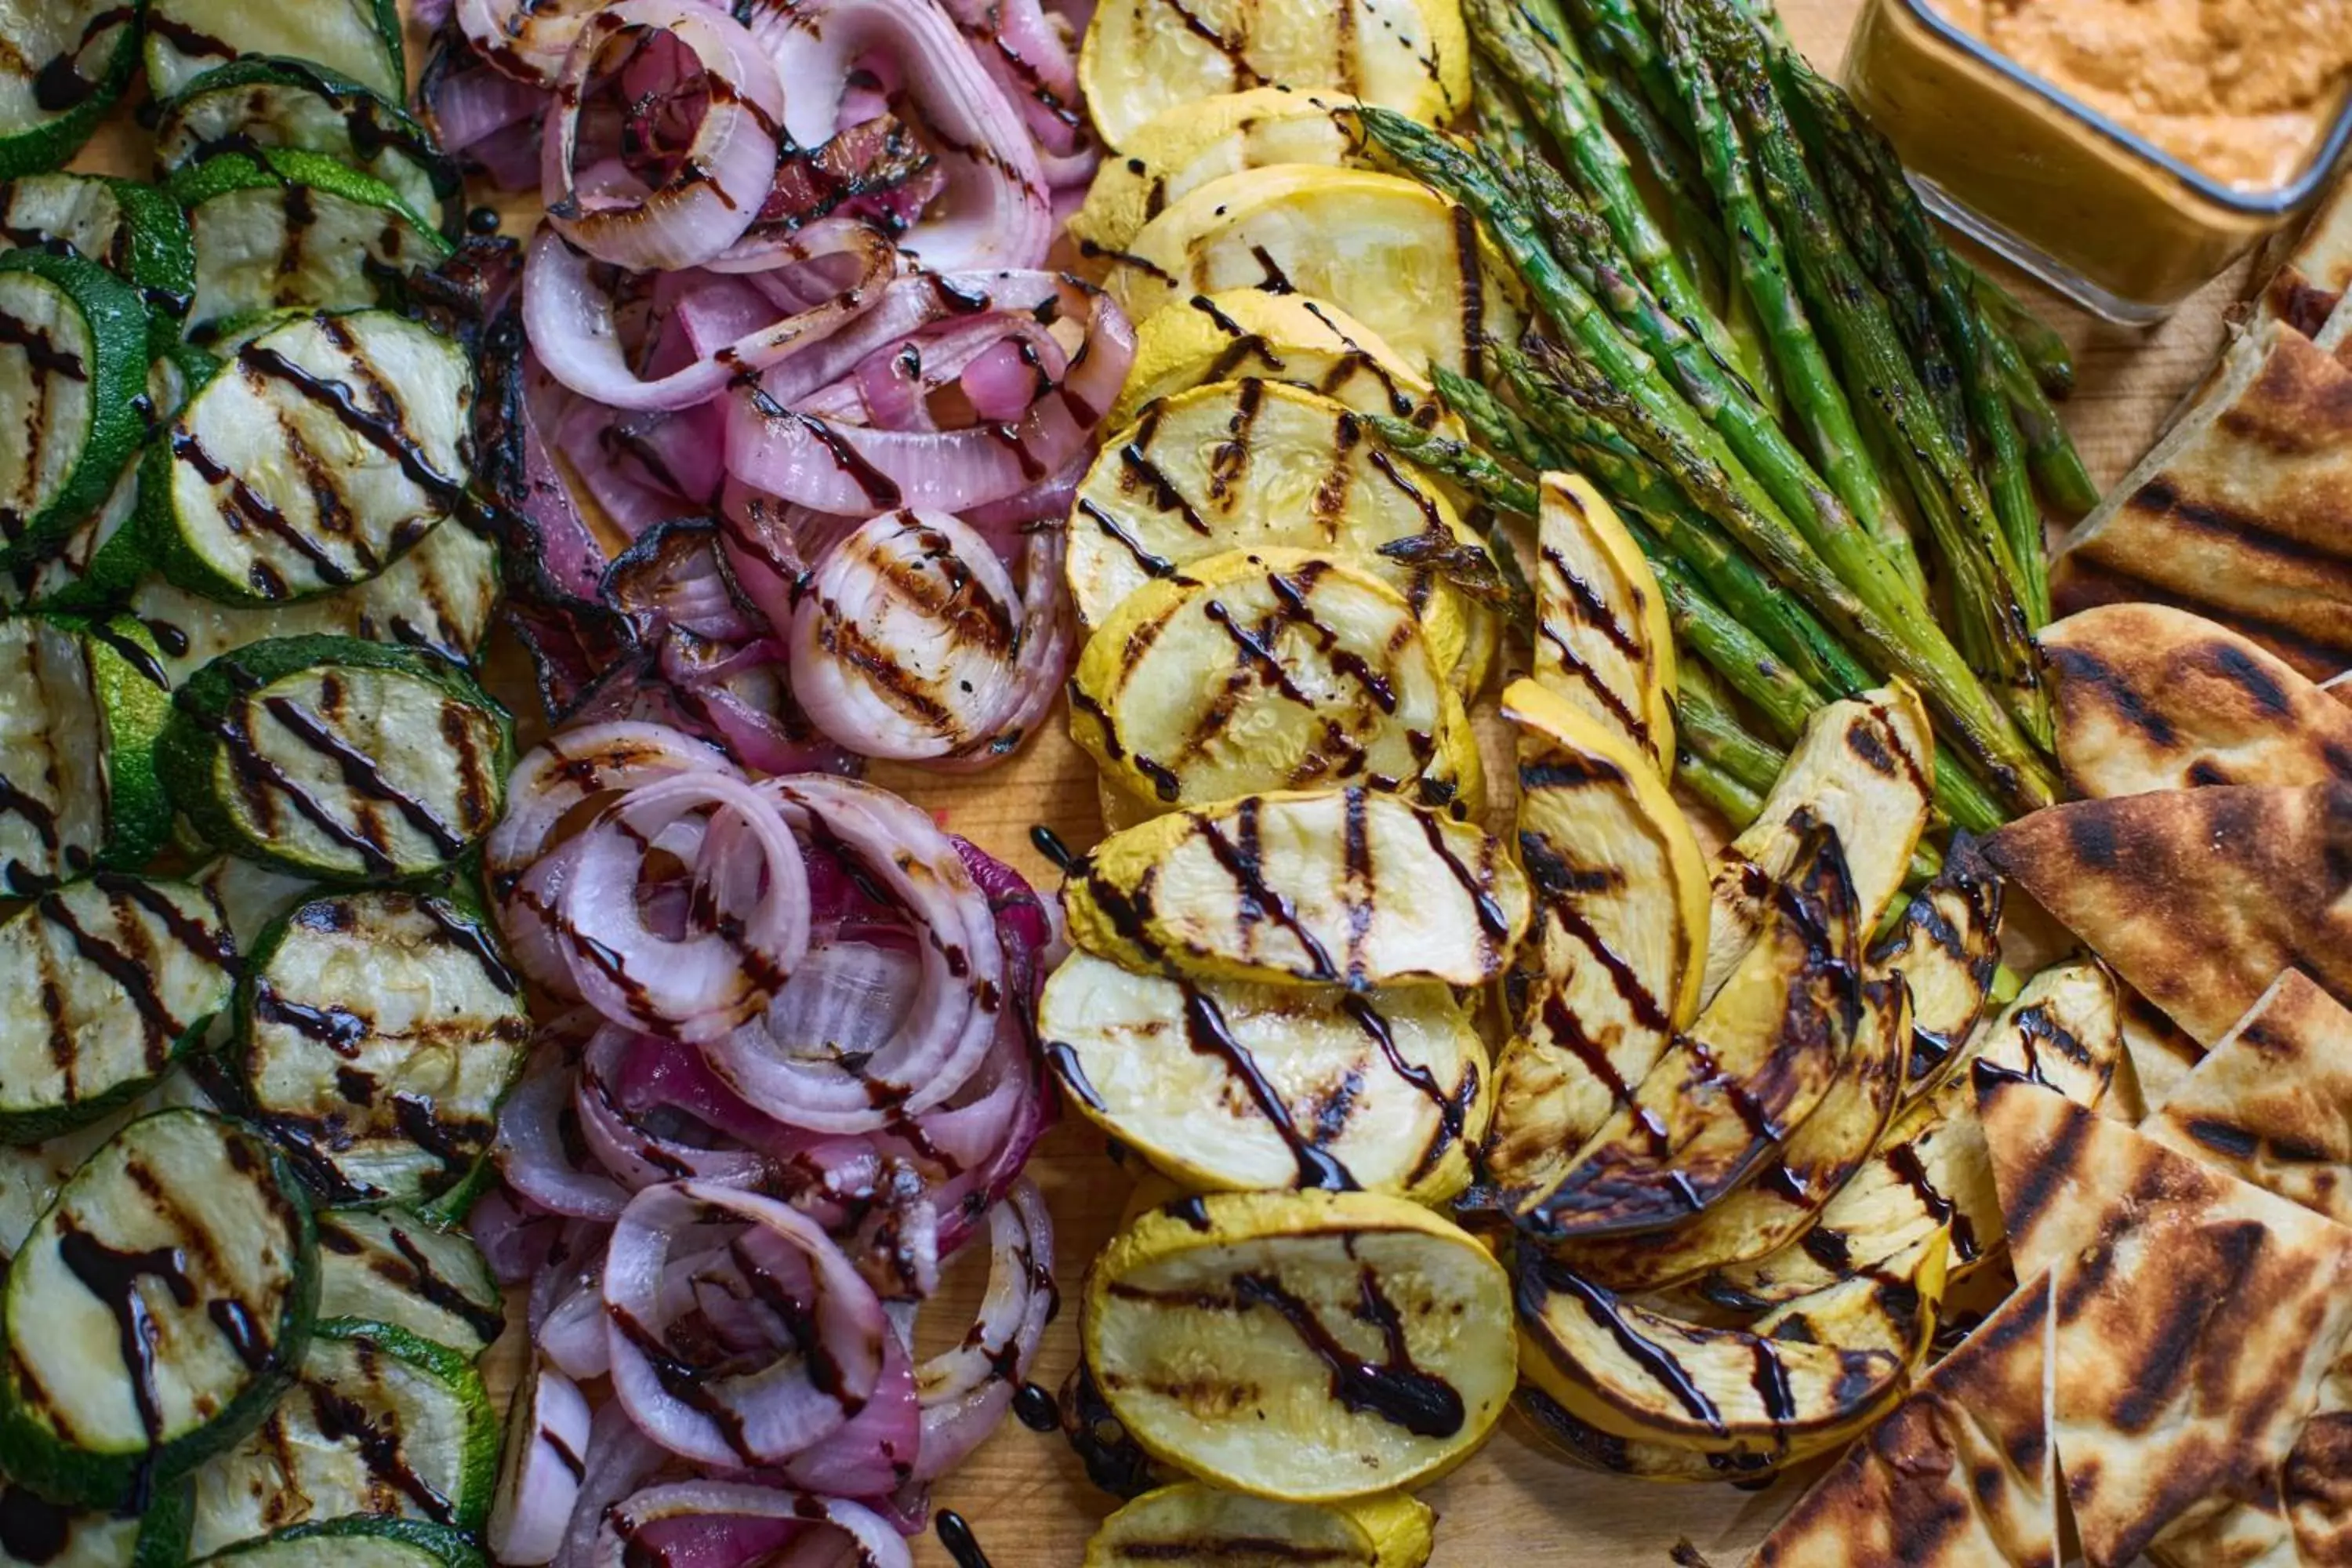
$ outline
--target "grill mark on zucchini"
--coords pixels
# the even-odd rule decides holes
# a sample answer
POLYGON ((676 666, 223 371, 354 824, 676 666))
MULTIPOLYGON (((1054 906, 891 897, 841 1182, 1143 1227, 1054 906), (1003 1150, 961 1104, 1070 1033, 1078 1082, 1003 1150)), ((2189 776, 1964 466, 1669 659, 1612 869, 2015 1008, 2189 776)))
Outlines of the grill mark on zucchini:
MULTIPOLYGON (((333 762, 343 784, 368 799, 390 805, 414 828, 431 842, 445 858, 455 858, 464 848, 467 840, 425 804, 387 781, 374 760, 355 749, 290 697, 272 696, 262 699, 262 707, 282 726, 310 749, 333 762)), ((372 841, 382 843, 383 834, 369 834, 372 841)))
POLYGON ((22 350, 33 369, 42 375, 61 375, 72 381, 87 384, 89 379, 89 368, 81 355, 58 347, 47 332, 10 312, 0 310, 0 343, 22 350))
POLYGON ((279 766, 258 752, 236 707, 232 707, 212 727, 228 755, 246 803, 269 833, 275 834, 277 818, 276 798, 282 795, 329 839, 358 856, 370 873, 388 875, 398 868, 383 846, 342 822, 279 766))
MULTIPOLYGON (((310 562, 323 581, 333 586, 347 586, 355 580, 331 554, 289 521, 273 503, 223 464, 192 434, 182 429, 172 436, 173 456, 187 462, 208 485, 227 487, 228 506, 222 514, 233 531, 245 532, 237 521, 240 516, 292 548, 310 562)), ((284 599, 291 586, 275 568, 257 556, 248 568, 248 581, 255 593, 267 599, 284 599)))
MULTIPOLYGON (((36 905, 42 920, 63 928, 78 956, 107 975, 124 993, 140 1017, 144 1032, 143 1054, 151 1068, 159 1067, 183 1026, 164 1007, 153 984, 147 953, 129 954, 83 927, 57 894, 47 894, 36 905)), ((124 922, 117 921, 130 931, 139 930, 135 921, 124 922)))
MULTIPOLYGON (((350 1441, 358 1451, 373 1482, 388 1482, 440 1524, 455 1526, 458 1519, 455 1503, 417 1472, 407 1459, 395 1423, 380 1427, 360 1403, 319 1383, 306 1380, 305 1386, 317 1430, 330 1441, 350 1441)), ((364 1340, 353 1342, 362 1362, 362 1374, 373 1378, 373 1352, 364 1340)))
POLYGON ((10 41, 5 44, 15 72, 31 79, 35 105, 47 113, 62 115, 84 104, 102 90, 105 81, 81 76, 77 62, 101 33, 133 21, 133 8, 128 5, 119 5, 97 12, 85 24, 79 39, 37 68, 10 41))
MULTIPOLYGON (((430 1303, 463 1321, 488 1343, 502 1333, 507 1323, 503 1312, 479 1305, 443 1277, 404 1229, 394 1225, 389 1232, 394 1246, 409 1268, 406 1274, 395 1272, 380 1260, 373 1270, 388 1281, 423 1296, 430 1303)), ((328 1226, 320 1227, 322 1243, 328 1234, 328 1226)))
MULTIPOLYGON (((317 375, 259 340, 243 345, 237 353, 240 365, 253 374, 281 381, 331 413, 347 429, 393 459, 411 481, 439 505, 453 506, 463 497, 463 483, 439 470, 394 419, 360 407, 348 384, 317 375)), ((321 322, 321 334, 356 364, 365 363, 347 329, 331 317, 321 322)))
POLYGON ((194 1289, 178 1247, 161 1247, 129 1253, 108 1247, 80 1228, 68 1215, 59 1215, 58 1253, 66 1267, 91 1295, 108 1308, 117 1324, 119 1349, 131 1377, 134 1406, 151 1445, 160 1441, 164 1426, 155 1381, 153 1323, 137 1283, 142 1277, 157 1278, 183 1309, 194 1305, 194 1289))

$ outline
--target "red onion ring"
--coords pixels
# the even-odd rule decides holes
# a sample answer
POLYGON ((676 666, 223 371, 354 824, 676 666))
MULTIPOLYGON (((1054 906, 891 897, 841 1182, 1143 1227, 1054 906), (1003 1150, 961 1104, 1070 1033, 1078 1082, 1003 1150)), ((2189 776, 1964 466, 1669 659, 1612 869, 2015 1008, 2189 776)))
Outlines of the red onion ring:
POLYGON ((588 1403, 572 1381, 534 1356, 511 1398, 498 1484, 486 1538, 496 1562, 520 1568, 535 1568, 553 1562, 579 1494, 593 1419, 588 1403))
POLYGON ((580 995, 607 1018, 627 1026, 696 1042, 723 1035, 755 1018, 780 990, 808 948, 808 888, 799 849, 769 797, 725 772, 690 773, 635 788, 606 808, 582 832, 551 921, 580 995), (656 847, 667 847, 690 872, 678 935, 649 926, 637 895, 641 875, 656 847))
POLYGON ((1049 197, 1034 149, 1017 112, 996 88, 937 0, 825 0, 808 5, 760 0, 750 21, 751 31, 771 51, 779 77, 793 85, 782 119, 792 143, 814 148, 835 134, 853 68, 866 56, 884 53, 902 62, 905 91, 919 114, 947 180, 946 192, 898 242, 934 270, 990 267, 1034 267, 1042 262, 1054 238, 1049 197))
POLYGON ((1051 1226, 1041 1196, 1032 1183, 1022 1179, 990 1213, 991 1268, 977 1321, 957 1346, 920 1364, 915 1374, 923 1431, 913 1479, 930 1481, 960 1464, 1001 1421, 1021 1381, 1027 1376, 1059 1300, 1054 1284, 1051 1226))
POLYGON ((545 90, 553 87, 572 43, 589 16, 603 5, 605 0, 456 0, 455 17, 465 37, 485 61, 511 79, 545 90))
POLYGON ((1123 312, 1104 294, 1065 276, 1013 272, 992 279, 979 308, 1060 311, 1087 322, 1086 337, 1060 384, 1039 394, 1018 421, 938 432, 886 430, 829 422, 797 411, 783 388, 797 388, 799 375, 774 376, 738 393, 729 407, 728 470, 754 489, 824 511, 863 516, 895 506, 958 512, 1027 490, 1082 454, 1102 413, 1110 406, 1134 353, 1135 338, 1123 312))
POLYGON ((592 1425, 580 1489, 553 1568, 587 1568, 594 1555, 600 1531, 611 1509, 656 1474, 671 1457, 640 1429, 619 1401, 609 1401, 597 1411, 592 1425))
POLYGON ((505 1182, 520 1195, 546 1211, 574 1217, 608 1222, 616 1218, 628 1201, 628 1192, 603 1171, 583 1168, 572 1159, 565 1135, 565 1119, 572 1116, 570 1066, 562 1058, 541 1057, 502 1102, 493 1152, 505 1182))
MULTIPOLYGON (((785 94, 776 66, 748 30, 719 9, 690 0, 616 0, 590 16, 571 46, 556 82, 556 103, 544 132, 541 186, 550 223, 572 244, 603 259, 640 269, 689 268, 719 255, 740 238, 753 220, 775 173, 785 94), (608 190, 586 185, 577 166, 585 100, 616 43, 637 35, 620 68, 625 77, 646 37, 667 39, 690 53, 700 68, 700 117, 677 167, 650 189, 633 169, 621 172, 608 190)), ((692 74, 666 84, 670 91, 692 86, 692 74)))
POLYGON ((879 1384, 889 1328, 875 1293, 832 1240, 813 1221, 782 1202, 706 1183, 686 1182, 647 1189, 636 1195, 615 1226, 605 1263, 604 1289, 614 1387, 622 1403, 649 1436, 673 1452, 708 1465, 749 1467, 778 1462, 837 1432, 862 1409, 879 1384), (690 1367, 663 1338, 672 1318, 663 1306, 676 1253, 714 1245, 732 1258, 734 1279, 780 1325, 780 1336, 803 1347, 751 1371, 690 1367), (696 1233, 730 1229, 737 1234, 701 1242, 696 1233))
POLYGON ((708 1480, 677 1482, 649 1488, 608 1509, 595 1536, 593 1568, 620 1568, 651 1558, 681 1568, 732 1568, 755 1562, 777 1568, 836 1568, 847 1559, 861 1568, 911 1568, 913 1559, 905 1542, 883 1517, 859 1503, 742 1482, 708 1480))

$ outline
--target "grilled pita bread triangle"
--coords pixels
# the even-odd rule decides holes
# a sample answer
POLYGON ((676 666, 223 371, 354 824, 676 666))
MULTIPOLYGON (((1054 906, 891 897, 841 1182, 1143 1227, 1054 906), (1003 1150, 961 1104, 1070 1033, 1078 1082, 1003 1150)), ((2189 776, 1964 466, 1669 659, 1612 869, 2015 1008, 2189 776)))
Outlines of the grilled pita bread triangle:
POLYGON ((1979 1103, 2014 1258, 2021 1274, 2057 1269, 2051 1423, 2075 1527, 2089 1568, 2117 1568, 2133 1561, 2172 1522, 2257 1496, 2289 1458, 2352 1325, 2352 1232, 2092 1112, 2027 1079, 1978 1071, 1979 1103))
POLYGON ((2340 310, 2346 293, 2352 289, 2352 180, 2338 179, 2305 225, 2289 238, 2286 231, 2266 250, 2265 260, 2276 256, 2276 268, 2257 300, 2252 326, 2257 329, 2268 321, 2282 321, 2330 347, 2352 319, 2340 310))
POLYGON ((2088 609, 2046 628, 2038 637, 2054 679, 2058 758, 2074 792, 2092 798, 2225 784, 2307 785, 2352 777, 2352 710, 2239 633, 2184 611, 2147 603, 2088 609))
POLYGON ((2152 794, 2053 806, 2010 825, 1986 840, 1987 858, 2194 1037, 2209 1047, 2227 1033, 2283 969, 2299 965, 2337 995, 2352 995, 2352 784, 2305 788, 2229 787, 2152 794))
POLYGON ((2046 1415, 2053 1290, 2046 1276, 2018 1290, 1956 1351, 1924 1376, 1902 1404, 1813 1487, 1763 1543, 1750 1568, 2055 1568, 2059 1543, 2056 1478, 2046 1415))
POLYGON ((2250 1011, 2141 1126, 2147 1136, 2343 1224, 2352 1224, 2352 1012, 2297 969, 2284 972, 2250 1011))
POLYGON ((2316 679, 2352 666, 2352 371, 2290 326, 2270 323, 2251 331, 2229 353, 2214 388, 2068 538, 2053 578, 2053 594, 2063 613, 2122 599, 2175 603, 2234 626, 2316 679))

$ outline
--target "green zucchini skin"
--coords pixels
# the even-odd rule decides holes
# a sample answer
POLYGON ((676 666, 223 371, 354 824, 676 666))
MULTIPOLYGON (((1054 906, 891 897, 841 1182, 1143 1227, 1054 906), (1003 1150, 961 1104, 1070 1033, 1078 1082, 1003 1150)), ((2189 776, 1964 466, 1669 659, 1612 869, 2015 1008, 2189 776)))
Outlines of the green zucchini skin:
POLYGON ((0 923, 0 1020, 10 1051, 0 1061, 0 1141, 19 1146, 41 1142, 104 1119, 152 1089, 186 1053, 201 1045, 213 1021, 231 1002, 236 976, 235 943, 215 900, 195 884, 152 881, 102 871, 92 879, 46 893, 0 923))
MULTIPOLYGON (((315 1318, 318 1285, 315 1234, 309 1203, 283 1157, 257 1130, 221 1116, 192 1110, 165 1110, 131 1123, 77 1173, 13 1258, 0 1310, 0 1468, 53 1500, 110 1510, 136 1507, 257 1428, 273 1408, 306 1353, 315 1318), (102 1280, 120 1341, 129 1343, 141 1311, 152 1316, 177 1304, 176 1332, 194 1336, 197 1300, 235 1300, 238 1268, 282 1271, 284 1283, 267 1322, 247 1310, 234 1317, 205 1309, 216 1332, 233 1346, 243 1371, 208 1416, 182 1430, 163 1432, 156 1420, 141 1418, 150 1435, 143 1445, 98 1449, 75 1441, 41 1413, 54 1408, 55 1393, 32 1386, 34 1331, 45 1342, 63 1333, 65 1321, 51 1315, 66 1302, 39 1303, 29 1299, 63 1274, 102 1280), (194 1202, 225 1202, 216 1189, 231 1180, 253 1195, 257 1227, 268 1239, 263 1254, 225 1260, 220 1241, 210 1236, 154 1250, 110 1246, 103 1237, 80 1268, 63 1259, 64 1238, 91 1223, 74 1216, 111 1201, 128 1202, 119 1173, 157 1213, 181 1213, 194 1202), (203 1187, 129 1174, 152 1152, 175 1144, 217 1149, 229 1178, 195 1173, 203 1187), (47 1268, 44 1248, 61 1252, 56 1268, 47 1268), (212 1289, 198 1289, 191 1273, 201 1273, 212 1289), (175 1279, 188 1280, 186 1298, 173 1285, 175 1279), (127 1304, 134 1289, 142 1306, 127 1304)), ((143 1380, 117 1350, 118 1375, 93 1345, 93 1357, 77 1364, 93 1376, 118 1379, 135 1389, 143 1380)), ((156 1233, 150 1219, 140 1239, 156 1233)))
MULTIPOLYGON (((118 25, 115 43, 95 79, 85 79, 73 71, 74 85, 68 92, 79 100, 45 121, 8 132, 0 132, 0 180, 59 168, 79 151, 126 89, 138 62, 148 0, 131 0, 128 16, 118 25)), ((37 69, 50 62, 27 62, 37 69)))
POLYGON ((194 285, 194 247, 185 214, 176 200, 154 185, 114 176, 79 173, 46 173, 23 176, 0 185, 0 224, 14 245, 68 248, 102 266, 138 289, 149 314, 150 358, 167 355, 181 340, 181 321, 191 305, 194 285))
MULTIPOLYGON (((136 289, 98 264, 79 255, 36 248, 21 248, 0 253, 0 274, 28 273, 62 293, 86 322, 93 363, 79 369, 89 387, 89 419, 86 437, 63 483, 40 509, 27 517, 0 521, 0 570, 38 559, 102 505, 146 435, 148 312, 136 289)), ((21 430, 26 411, 0 409, 21 430)))
POLYGON ((160 658, 145 629, 126 619, 20 616, 0 619, 0 893, 28 897, 91 869, 142 868, 167 840, 171 812, 155 769, 155 752, 171 709, 160 658))
POLYGON ((357 1568, 489 1568, 481 1550, 465 1532, 422 1521, 347 1518, 294 1526, 256 1542, 242 1543, 205 1560, 204 1563, 243 1568, 325 1568, 354 1562, 352 1549, 362 1542, 381 1543, 391 1550, 380 1555, 358 1559, 357 1568))
POLYGON ((158 770, 177 808, 205 841, 295 875, 343 883, 411 879, 433 875, 467 854, 495 824, 503 802, 503 780, 513 765, 512 718, 461 668, 424 651, 331 637, 298 637, 258 642, 221 657, 189 677, 174 693, 174 710, 158 743, 158 770), (379 671, 438 695, 441 732, 425 743, 448 743, 454 707, 473 747, 457 761, 457 799, 449 814, 424 805, 435 826, 423 851, 408 851, 411 816, 388 795, 363 794, 358 777, 416 801, 409 775, 387 775, 382 758, 366 757, 341 738, 341 729, 304 710, 302 721, 341 746, 341 753, 311 733, 274 720, 272 726, 341 768, 343 778, 370 811, 340 812, 296 781, 290 788, 268 779, 269 763, 257 761, 252 709, 271 700, 268 689, 316 672, 379 671), (305 854, 257 829, 230 802, 260 791, 272 802, 283 795, 299 819, 317 828, 330 848, 305 854))
POLYGON ((437 216, 441 234, 455 240, 463 226, 463 177, 456 161, 441 152, 429 132, 404 109, 364 84, 309 60, 282 57, 250 56, 204 73, 163 108, 156 129, 157 160, 165 175, 202 162, 215 152, 256 146, 289 148, 331 157, 389 185, 415 213, 437 216))

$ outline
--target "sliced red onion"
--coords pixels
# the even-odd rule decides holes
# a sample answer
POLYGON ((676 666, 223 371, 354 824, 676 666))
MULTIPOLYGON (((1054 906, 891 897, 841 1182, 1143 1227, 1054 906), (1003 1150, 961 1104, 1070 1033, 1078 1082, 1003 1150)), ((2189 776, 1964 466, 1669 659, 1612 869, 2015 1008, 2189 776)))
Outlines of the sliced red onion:
POLYGON ((544 90, 553 89, 572 45, 588 17, 602 7, 605 0, 456 0, 455 17, 468 42, 484 59, 514 81, 544 90))
POLYGON ((922 1439, 914 1473, 917 1480, 932 1480, 961 1463, 1001 1421, 1021 1380, 1027 1375, 1058 1300, 1053 1279, 1052 1232, 1049 1215, 1034 1185, 1024 1179, 990 1215, 991 1268, 977 1321, 958 1345, 916 1368, 916 1384, 922 1412, 922 1439))
POLYGON ((764 370, 821 341, 860 316, 898 264, 888 242, 863 225, 849 224, 803 235, 791 253, 765 264, 821 268, 837 281, 824 300, 654 379, 642 377, 624 354, 614 291, 599 280, 590 258, 551 227, 542 228, 531 244, 524 273, 523 311, 535 353, 556 378, 572 390, 612 408, 635 410, 686 408, 712 398, 740 373, 764 370))
POLYGON ((572 42, 557 79, 555 112, 547 121, 541 183, 550 222, 570 243, 602 259, 639 269, 688 268, 716 257, 739 239, 757 215, 776 170, 784 91, 775 66, 749 31, 720 9, 691 0, 617 0, 590 16, 572 42), (630 156, 636 137, 622 132, 622 156, 584 172, 578 165, 583 116, 607 71, 632 113, 656 90, 670 94, 691 120, 691 143, 659 168, 643 155, 630 156), (665 43, 681 53, 672 79, 656 86, 655 78, 674 73, 645 65, 647 47, 661 50, 665 43), (683 68, 689 53, 698 69, 683 68))
POLYGON ((705 1183, 681 1182, 638 1194, 615 1226, 605 1264, 604 1287, 614 1387, 645 1432, 673 1452, 711 1465, 751 1467, 779 1462, 838 1431, 863 1408, 880 1381, 889 1328, 874 1290, 815 1223, 782 1202, 705 1183), (698 1365, 666 1337, 671 1320, 662 1305, 674 1262, 714 1249, 724 1251, 732 1266, 727 1283, 760 1306, 770 1323, 772 1352, 764 1361, 743 1350, 712 1365, 698 1365))
POLYGON ((732 1185, 752 1186, 768 1174, 772 1162, 757 1149, 691 1142, 658 1131, 656 1119, 664 1111, 681 1114, 698 1128, 718 1133, 719 1121, 740 1122, 751 1116, 748 1107, 721 1105, 733 1098, 709 1073, 692 1048, 609 1026, 597 1033, 583 1056, 575 1079, 574 1100, 583 1141, 600 1163, 631 1191, 687 1177, 732 1185))
POLYGON ((587 1568, 595 1560, 600 1531, 613 1508, 658 1473, 672 1457, 641 1430, 620 1401, 605 1403, 593 1416, 581 1485, 554 1568, 587 1568))
POLYGON ((806 952, 809 933, 806 879, 799 850, 772 798, 726 773, 704 772, 679 775, 634 789, 606 808, 582 833, 551 921, 580 995, 614 1023, 694 1041, 721 1037, 760 1016, 806 952), (637 894, 650 858, 660 847, 687 868, 679 930, 661 930, 649 923, 637 894))
POLYGON ((452 155, 475 155, 482 146, 501 132, 529 127, 532 173, 535 180, 537 153, 536 122, 547 101, 544 91, 505 74, 478 50, 444 45, 435 52, 424 73, 417 94, 424 119, 440 148, 452 155))
POLYGON ((539 1568, 555 1558, 580 1491, 593 1419, 587 1401, 570 1379, 534 1357, 511 1397, 499 1483, 488 1525, 487 1542, 497 1563, 521 1568, 539 1568))
POLYGON ((568 1063, 541 1058, 509 1093, 500 1108, 494 1154, 504 1180, 517 1194, 545 1211, 574 1217, 607 1221, 616 1218, 628 1201, 628 1192, 595 1165, 579 1138, 572 1099, 572 1075, 568 1063))
POLYGON ((701 641, 744 644, 766 635, 763 619, 741 602, 719 563, 717 525, 705 518, 673 519, 646 533, 614 562, 605 577, 602 595, 614 608, 631 616, 643 633, 666 624, 684 630, 701 641))
POLYGON ((534 1334, 539 1352, 549 1363, 574 1379, 589 1380, 608 1375, 612 1364, 602 1294, 602 1268, 586 1276, 552 1303, 534 1334))
POLYGON ((1046 16, 1037 0, 949 0, 947 9, 983 65, 1011 101, 1019 107, 1029 133, 1045 152, 1065 155, 1079 153, 1087 143, 1087 122, 1079 103, 1076 62, 1066 38, 1046 16))
POLYGON ((1060 695, 1075 650, 1075 631, 1062 589, 1066 537, 1060 528, 1034 530, 1026 539, 1022 590, 1023 618, 1016 638, 1021 651, 1013 678, 1003 690, 1003 705, 984 727, 985 736, 935 764, 942 772, 973 771, 992 766, 1012 754, 1043 724, 1060 695))
POLYGON ((906 1543, 885 1518, 859 1503, 738 1481, 696 1480, 651 1487, 608 1509, 596 1535, 592 1568, 620 1568, 650 1560, 679 1568, 735 1568, 753 1563, 781 1568, 911 1568, 913 1559, 906 1543))
POLYGON ((1032 488, 1083 453, 1093 427, 1115 397, 1134 353, 1134 336, 1125 316, 1107 296, 1065 276, 1012 273, 989 279, 982 308, 1060 312, 1087 322, 1086 336, 1059 384, 1038 396, 1018 421, 944 431, 894 431, 826 421, 798 412, 780 387, 797 384, 803 367, 790 366, 771 384, 740 392, 730 401, 727 458, 729 471, 756 489, 821 510, 856 515, 898 507, 959 511, 997 501, 1032 488))
POLYGON ((467 1213, 467 1229, 482 1254, 494 1279, 502 1287, 511 1288, 530 1283, 546 1274, 567 1219, 521 1199, 508 1188, 497 1187, 483 1194, 467 1213))
POLYGON ((920 1436, 920 1417, 915 1392, 910 1353, 901 1334, 894 1327, 887 1338, 881 1377, 864 1408, 837 1432, 785 1462, 781 1475, 792 1487, 838 1497, 877 1497, 904 1485, 912 1474, 920 1436))
POLYGON ((937 0, 826 0, 822 5, 802 6, 764 0, 751 17, 751 31, 772 53, 779 75, 793 85, 782 118, 791 143, 815 148, 836 133, 852 70, 863 58, 880 53, 899 62, 906 94, 947 177, 946 190, 898 241, 931 269, 1039 266, 1053 240, 1048 190, 1021 119, 980 65, 937 0))
MULTIPOLYGON (((793 1033, 794 1021, 823 1013, 824 1004, 787 984, 767 1016, 704 1047, 712 1068, 743 1099, 791 1125, 835 1133, 868 1132, 944 1103, 971 1076, 992 1044, 996 1014, 1006 1003, 1002 953, 985 901, 950 840, 928 816, 897 796, 846 780, 796 776, 766 784, 819 859, 830 856, 892 901, 920 935, 920 977, 890 1038, 864 1059, 849 1058, 833 1042, 793 1033)), ((805 983, 814 989, 833 984, 820 966, 805 983)))
POLYGON ((935 758, 985 742, 1012 702, 1017 673, 1034 652, 1020 641, 1019 592, 989 544, 950 514, 903 510, 871 519, 830 551, 812 573, 791 627, 794 691, 813 722, 838 742, 868 755, 904 760, 935 758))

